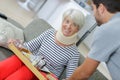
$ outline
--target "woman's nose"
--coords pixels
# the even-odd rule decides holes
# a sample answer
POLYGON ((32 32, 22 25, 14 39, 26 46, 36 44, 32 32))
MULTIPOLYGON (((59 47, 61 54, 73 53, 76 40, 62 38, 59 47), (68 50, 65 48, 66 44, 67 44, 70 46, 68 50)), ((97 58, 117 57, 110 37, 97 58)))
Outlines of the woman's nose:
POLYGON ((72 25, 71 24, 67 24, 67 28, 71 28, 72 25))

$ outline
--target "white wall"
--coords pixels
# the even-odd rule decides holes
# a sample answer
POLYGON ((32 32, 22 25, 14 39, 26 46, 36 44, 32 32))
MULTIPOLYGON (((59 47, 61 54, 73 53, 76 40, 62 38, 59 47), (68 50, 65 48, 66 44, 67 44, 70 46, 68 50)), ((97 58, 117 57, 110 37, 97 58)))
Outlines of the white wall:
POLYGON ((53 15, 55 11, 59 6, 61 4, 64 2, 68 2, 70 0, 47 0, 47 1, 42 8, 38 13, 39 14, 37 14, 39 18, 43 18, 43 19, 48 21, 49 18, 53 15))
POLYGON ((58 28, 61 26, 62 16, 64 12, 65 11, 70 8, 73 8, 78 9, 82 11, 83 11, 84 15, 86 16, 90 13, 87 12, 74 2, 72 1, 67 1, 69 2, 65 2, 61 4, 60 4, 56 11, 55 10, 54 15, 51 16, 48 20, 48 21, 53 27, 57 29, 58 28))
MULTIPOLYGON (((96 22, 93 16, 91 15, 87 17, 87 20, 85 26, 84 24, 85 27, 83 29, 84 32, 79 34, 83 35, 87 30, 89 30, 92 26, 93 28, 93 26, 96 22), (87 26, 87 27, 86 28, 86 26, 87 26)), ((85 41, 83 41, 86 46, 90 49, 92 41, 93 41, 93 34, 94 30, 83 40, 85 41)))

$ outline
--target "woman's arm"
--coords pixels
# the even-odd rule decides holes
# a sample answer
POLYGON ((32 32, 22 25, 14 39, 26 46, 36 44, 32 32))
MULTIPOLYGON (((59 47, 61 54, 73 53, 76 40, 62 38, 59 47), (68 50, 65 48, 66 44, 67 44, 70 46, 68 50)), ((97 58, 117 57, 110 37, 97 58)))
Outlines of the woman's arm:
POLYGON ((78 66, 78 62, 80 57, 79 53, 76 54, 75 53, 69 61, 67 65, 66 76, 67 78, 71 76, 74 71, 78 66))
POLYGON ((32 52, 40 48, 41 45, 44 40, 49 34, 49 33, 51 30, 52 29, 48 29, 48 30, 44 32, 37 37, 28 42, 25 42, 24 45, 26 48, 32 52))

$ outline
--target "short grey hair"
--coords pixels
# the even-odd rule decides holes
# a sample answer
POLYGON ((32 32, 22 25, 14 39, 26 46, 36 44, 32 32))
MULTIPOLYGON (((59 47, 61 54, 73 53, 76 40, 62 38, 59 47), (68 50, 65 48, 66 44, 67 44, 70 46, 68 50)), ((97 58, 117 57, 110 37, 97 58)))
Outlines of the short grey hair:
POLYGON ((66 17, 70 17, 75 24, 78 25, 79 29, 80 29, 84 26, 85 22, 85 16, 84 15, 80 10, 76 9, 70 9, 66 10, 63 14, 63 21, 66 17))

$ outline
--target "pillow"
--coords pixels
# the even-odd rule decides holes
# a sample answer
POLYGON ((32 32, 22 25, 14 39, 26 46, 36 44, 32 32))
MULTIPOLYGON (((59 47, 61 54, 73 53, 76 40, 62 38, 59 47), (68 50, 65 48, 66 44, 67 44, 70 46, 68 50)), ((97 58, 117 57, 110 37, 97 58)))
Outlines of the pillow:
POLYGON ((12 38, 13 39, 19 39, 24 41, 24 39, 23 30, 6 21, 5 20, 0 18, 0 46, 1 46, 5 47, 5 45, 8 40, 8 39, 12 38))

